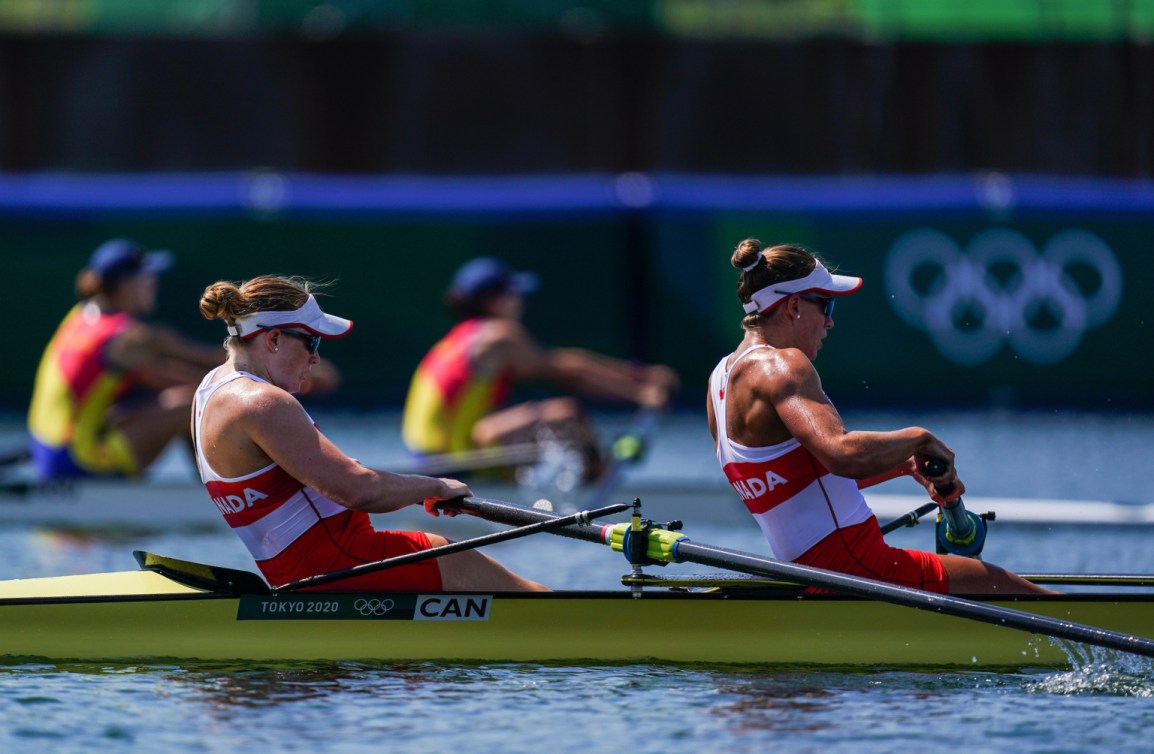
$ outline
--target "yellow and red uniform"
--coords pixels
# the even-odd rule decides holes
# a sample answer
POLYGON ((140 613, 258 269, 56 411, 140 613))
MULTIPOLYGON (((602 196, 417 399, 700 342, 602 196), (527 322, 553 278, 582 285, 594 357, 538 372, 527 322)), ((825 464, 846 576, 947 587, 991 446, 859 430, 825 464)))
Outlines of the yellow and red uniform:
POLYGON ((127 439, 108 422, 110 409, 130 394, 138 378, 133 372, 120 369, 109 362, 106 352, 110 343, 134 323, 133 317, 125 312, 105 313, 93 304, 81 302, 68 313, 46 348, 38 369, 28 420, 33 459, 40 476, 45 479, 91 476, 131 476, 139 473, 138 465, 127 439))
POLYGON ((426 354, 414 374, 405 404, 402 427, 403 441, 412 452, 429 454, 467 451, 472 448, 472 430, 477 421, 503 405, 507 399, 512 381, 512 369, 507 369, 492 375, 480 374, 471 356, 474 345, 487 320, 483 318, 472 318, 458 324, 426 354))

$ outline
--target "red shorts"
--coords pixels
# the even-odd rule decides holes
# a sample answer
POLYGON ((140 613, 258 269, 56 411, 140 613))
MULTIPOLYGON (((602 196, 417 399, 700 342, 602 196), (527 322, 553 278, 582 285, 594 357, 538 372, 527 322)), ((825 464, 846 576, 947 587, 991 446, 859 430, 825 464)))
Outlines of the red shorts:
MULTIPOLYGON (((352 526, 337 533, 323 524, 315 526, 277 557, 258 564, 270 584, 277 586, 314 575, 327 573, 428 549, 432 546, 426 534, 418 531, 376 531, 370 526, 352 526)), ((443 588, 438 559, 430 559, 340 580, 309 588, 310 591, 362 591, 366 592, 397 591, 440 592, 443 588)))
POLYGON ((872 518, 865 522, 835 531, 795 560, 800 564, 943 594, 949 592, 949 579, 941 559, 934 553, 890 547, 885 542, 876 518, 872 518))

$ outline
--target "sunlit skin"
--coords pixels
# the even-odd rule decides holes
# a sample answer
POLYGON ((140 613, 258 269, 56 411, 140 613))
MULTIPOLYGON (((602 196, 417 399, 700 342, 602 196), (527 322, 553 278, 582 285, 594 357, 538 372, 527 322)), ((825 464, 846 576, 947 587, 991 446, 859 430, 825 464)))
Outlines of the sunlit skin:
MULTIPOLYGON (((834 327, 834 318, 824 316, 821 304, 794 294, 781 302, 754 330, 747 330, 730 359, 731 366, 737 355, 756 345, 767 344, 773 349, 758 349, 743 358, 731 374, 728 421, 731 439, 748 446, 773 445, 796 437, 833 473, 860 480, 887 479, 905 472, 919 480, 938 503, 946 502, 934 485, 955 484, 955 497, 965 492, 965 487, 953 468, 953 451, 923 428, 907 428, 896 433, 848 432, 839 414, 822 389, 820 378, 813 364, 830 330, 834 327), (923 463, 930 458, 946 459, 949 468, 942 476, 928 479, 917 466, 915 458, 923 463)), ((707 406, 712 419, 712 403, 707 406)))
MULTIPOLYGON (((320 361, 319 354, 309 353, 305 339, 290 337, 280 338, 277 348, 286 350, 284 357, 274 364, 270 365, 269 373, 266 377, 271 383, 291 393, 299 393, 310 376, 312 368, 320 361)), ((298 332, 305 337, 310 333, 288 330, 283 332, 298 332)))
MULTIPOLYGON (((389 472, 368 468, 344 453, 319 430, 299 402, 291 394, 299 391, 319 359, 296 334, 310 334, 292 329, 266 328, 245 341, 230 339, 227 361, 213 375, 218 382, 231 372, 243 371, 266 380, 236 379, 218 388, 205 407, 199 428, 205 462, 218 474, 226 478, 242 477, 275 463, 290 476, 344 507, 367 513, 386 513, 423 502, 432 513, 437 502, 472 494, 468 486, 459 480, 389 472)), ((438 558, 445 590, 546 590, 543 586, 512 573, 478 550, 438 558)), ((431 547, 443 546, 450 541, 439 535, 427 533, 431 547)))
MULTIPOLYGON (((745 330, 743 339, 726 362, 731 368, 727 388, 727 431, 732 441, 748 447, 768 447, 796 438, 830 473, 856 480, 860 489, 907 474, 919 482, 935 502, 943 504, 964 494, 965 488, 954 467, 954 452, 925 428, 911 427, 886 432, 849 430, 825 393, 813 363, 835 322, 823 312, 823 303, 796 294, 786 297, 753 328, 745 330), (930 459, 946 460, 947 468, 940 476, 928 477, 923 470, 930 459), (757 348, 737 362, 738 355, 757 345, 769 345, 773 348, 757 348), (948 497, 938 490, 948 490, 948 497)), ((1044 593, 1048 591, 990 563, 954 555, 941 555, 952 593, 1044 593)), ((715 447, 717 440, 712 398, 707 398, 706 407, 715 447)))

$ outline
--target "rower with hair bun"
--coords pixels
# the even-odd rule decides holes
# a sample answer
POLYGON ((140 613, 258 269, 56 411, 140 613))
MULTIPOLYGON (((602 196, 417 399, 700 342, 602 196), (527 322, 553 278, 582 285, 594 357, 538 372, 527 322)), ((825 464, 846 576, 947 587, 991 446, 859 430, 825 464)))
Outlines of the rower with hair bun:
POLYGON ((893 431, 848 431, 822 386, 813 362, 834 324, 833 312, 836 299, 856 292, 862 283, 861 278, 831 273, 815 254, 796 245, 779 245, 764 249, 757 239, 742 240, 730 259, 739 272, 737 295, 744 309, 743 338, 734 352, 722 358, 709 377, 708 420, 721 469, 759 525, 777 559, 940 593, 967 594, 1004 594, 1048 591, 1002 568, 972 558, 889 547, 860 489, 903 475, 912 476, 940 506, 958 498, 966 491, 954 467, 954 452, 925 428, 911 427, 893 431))
MULTIPOLYGON (((375 531, 368 514, 387 513, 423 502, 431 514, 437 502, 472 494, 465 483, 452 479, 400 474, 368 468, 343 453, 318 428, 295 397, 317 362, 321 341, 346 337, 354 323, 324 312, 313 295, 318 286, 302 278, 262 276, 240 283, 221 281, 206 287, 199 306, 205 319, 223 319, 227 326, 227 361, 205 377, 196 393, 192 426, 198 470, 208 492, 229 525, 244 542, 267 580, 274 587, 448 544, 444 537, 419 531, 375 531)), ((355 576, 318 588, 375 591, 540 591, 546 588, 512 573, 482 553, 472 550, 355 576)))

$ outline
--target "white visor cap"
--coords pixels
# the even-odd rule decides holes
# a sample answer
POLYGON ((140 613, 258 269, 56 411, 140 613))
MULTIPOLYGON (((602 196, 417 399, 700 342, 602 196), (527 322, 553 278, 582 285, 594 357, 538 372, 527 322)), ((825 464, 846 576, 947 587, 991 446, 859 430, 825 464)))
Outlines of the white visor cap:
POLYGON ((288 311, 263 311, 237 318, 234 325, 227 326, 230 335, 246 339, 263 330, 274 328, 299 328, 326 338, 339 338, 347 335, 354 325, 352 321, 325 313, 321 309, 314 296, 310 295, 307 300, 299 309, 288 311))
POLYGON ((804 278, 774 283, 753 293, 750 301, 743 304, 744 312, 762 314, 771 309, 782 300, 792 295, 811 293, 823 293, 833 296, 847 295, 856 291, 862 284, 862 279, 858 277, 831 274, 820 262, 815 260, 815 268, 804 278))

